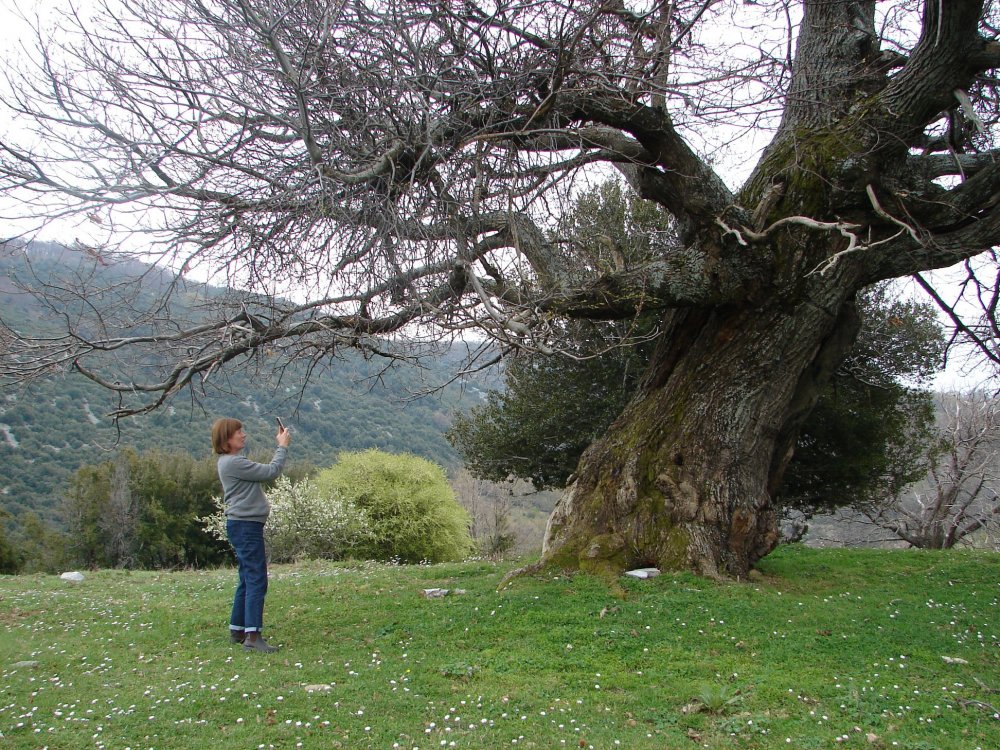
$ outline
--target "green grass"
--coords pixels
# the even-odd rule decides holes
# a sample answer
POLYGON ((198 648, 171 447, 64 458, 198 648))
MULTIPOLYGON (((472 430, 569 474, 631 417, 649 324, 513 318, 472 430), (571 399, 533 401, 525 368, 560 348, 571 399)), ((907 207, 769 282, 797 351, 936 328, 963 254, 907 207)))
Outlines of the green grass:
POLYGON ((481 562, 405 567, 316 563, 274 567, 268 599, 268 638, 284 647, 278 655, 249 654, 228 644, 226 623, 235 574, 230 570, 191 572, 92 572, 78 585, 50 576, 0 577, 0 747, 125 750, 219 748, 601 748, 874 748, 994 750, 1000 743, 1000 556, 980 553, 834 550, 782 549, 763 562, 760 575, 748 583, 720 584, 681 574, 623 583, 627 595, 616 598, 601 581, 582 575, 525 579, 499 594, 494 589, 508 566, 481 562), (465 593, 427 600, 422 588, 462 589, 465 593))

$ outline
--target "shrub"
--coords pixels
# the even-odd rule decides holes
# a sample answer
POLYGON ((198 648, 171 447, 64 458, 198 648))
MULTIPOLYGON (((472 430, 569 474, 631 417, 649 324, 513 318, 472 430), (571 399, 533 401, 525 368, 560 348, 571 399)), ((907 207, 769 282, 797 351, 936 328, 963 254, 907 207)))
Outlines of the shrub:
MULTIPOLYGON (((372 535, 367 514, 336 492, 321 491, 314 481, 304 480, 294 484, 282 475, 268 492, 271 512, 265 531, 269 559, 274 562, 289 562, 299 559, 342 559, 352 556, 371 545, 372 535)), ((222 499, 217 497, 215 501, 217 513, 202 519, 213 536, 225 540, 226 533, 222 499)))
POLYGON ((474 545, 469 532, 471 520, 466 510, 459 505, 441 467, 425 459, 407 454, 395 455, 376 450, 341 454, 337 463, 317 476, 316 481, 325 493, 338 493, 367 513, 373 538, 367 554, 374 559, 393 560, 410 563, 461 560, 473 552, 474 545))

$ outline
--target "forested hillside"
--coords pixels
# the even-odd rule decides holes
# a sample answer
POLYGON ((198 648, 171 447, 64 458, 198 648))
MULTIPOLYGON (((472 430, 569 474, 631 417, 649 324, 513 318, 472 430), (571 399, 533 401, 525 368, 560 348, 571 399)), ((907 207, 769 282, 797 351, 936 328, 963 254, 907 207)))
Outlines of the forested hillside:
MULTIPOLYGON (((235 416, 247 424, 249 451, 267 451, 273 444, 274 416, 281 416, 295 431, 293 458, 319 466, 329 465, 340 451, 376 447, 392 452, 410 452, 454 469, 459 459, 443 436, 455 410, 468 408, 492 384, 486 375, 448 385, 432 395, 414 398, 415 394, 446 382, 461 351, 455 351, 435 362, 425 362, 422 370, 402 365, 383 372, 384 363, 370 364, 356 357, 335 361, 327 370, 317 373, 305 386, 305 368, 286 370, 279 385, 237 371, 227 374, 229 395, 206 394, 199 403, 177 398, 169 407, 150 415, 123 420, 117 427, 105 415, 115 406, 106 391, 78 374, 59 373, 29 388, 2 386, 0 399, 0 506, 17 516, 25 509, 38 510, 44 519, 52 517, 66 482, 79 465, 104 461, 116 446, 128 446, 140 451, 154 448, 182 451, 199 458, 210 454, 209 429, 212 420, 221 415, 235 416)), ((24 330, 39 330, 46 325, 43 310, 14 283, 47 284, 53 274, 66 275, 59 246, 38 244, 26 248, 0 251, 0 303, 6 323, 24 330)), ((171 282, 173 277, 132 261, 125 264, 97 260, 80 272, 105 274, 112 283, 116 275, 147 273, 151 286, 171 282)))

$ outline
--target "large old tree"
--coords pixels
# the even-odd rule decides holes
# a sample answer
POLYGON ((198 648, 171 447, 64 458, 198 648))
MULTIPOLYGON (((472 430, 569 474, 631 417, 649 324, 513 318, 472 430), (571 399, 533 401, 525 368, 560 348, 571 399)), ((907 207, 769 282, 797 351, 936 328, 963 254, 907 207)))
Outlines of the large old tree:
POLYGON ((989 131, 997 108, 993 72, 1000 62, 994 5, 980 0, 813 0, 746 3, 735 0, 493 2, 206 0, 132 0, 39 22, 37 47, 4 98, 12 123, 2 141, 1 184, 16 215, 81 220, 79 250, 113 263, 107 241, 141 233, 174 268, 228 282, 233 291, 192 322, 172 318, 169 299, 85 287, 85 279, 43 290, 68 332, 43 340, 6 330, 3 369, 8 382, 74 367, 120 395, 119 415, 157 407, 181 390, 211 388, 231 366, 276 367, 294 357, 322 363, 345 347, 394 358, 442 333, 477 332, 500 344, 559 354, 561 322, 569 318, 626 319, 655 312, 661 319, 648 371, 620 416, 586 452, 547 529, 545 561, 599 571, 649 564, 740 577, 778 543, 777 514, 771 501, 813 400, 856 336, 855 294, 869 284, 988 256, 1000 237, 1000 172, 989 131), (646 254, 625 259, 608 236, 600 253, 549 231, 583 182, 617 175, 669 217, 670 232, 648 238, 646 254), (738 147, 747 133, 770 141, 739 187, 738 147))

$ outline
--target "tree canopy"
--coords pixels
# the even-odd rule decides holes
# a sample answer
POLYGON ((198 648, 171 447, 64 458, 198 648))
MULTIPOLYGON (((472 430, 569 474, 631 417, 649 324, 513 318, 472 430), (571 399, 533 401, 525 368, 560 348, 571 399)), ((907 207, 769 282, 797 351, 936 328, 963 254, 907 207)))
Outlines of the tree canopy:
POLYGON ((126 448, 104 463, 85 465, 75 472, 64 501, 64 511, 69 529, 67 546, 77 564, 96 567, 155 568, 219 564, 228 558, 228 548, 211 538, 194 520, 212 511, 212 496, 218 492, 218 477, 213 459, 197 460, 184 453, 147 452, 140 455, 126 448))
POLYGON ((68 9, 52 28, 38 28, 35 53, 2 98, 15 126, 0 139, 0 187, 20 215, 79 220, 90 229, 78 247, 103 262, 115 262, 100 233, 139 232, 176 269, 227 280, 234 291, 195 321, 172 313, 169 292, 153 300, 76 281, 43 291, 66 335, 32 339, 5 329, 0 374, 7 383, 73 367, 119 395, 118 416, 156 408, 185 387, 209 388, 226 366, 277 368, 292 358, 321 363, 348 347, 389 358, 430 352, 438 337, 476 332, 505 347, 559 353, 567 319, 625 320, 656 313, 657 341, 646 372, 619 418, 583 454, 575 482, 550 522, 546 561, 607 571, 649 560, 715 575, 742 575, 777 543, 770 489, 779 485, 803 422, 857 334, 856 294, 880 280, 922 273, 969 261, 969 296, 982 314, 959 327, 997 361, 986 285, 1000 231, 1000 167, 994 151, 998 10, 982 0, 811 0, 748 4, 734 0, 682 0, 670 3, 576 2, 461 4, 413 2, 275 4, 270 0, 107 0, 85 14, 68 9), (613 172, 669 217, 670 233, 649 233, 646 254, 629 263, 597 263, 578 238, 547 233, 584 184, 613 172), (745 178, 723 157, 743 133, 764 144, 745 178), (114 299, 118 310, 96 316, 90 300, 114 299))
MULTIPOLYGON (((32 64, 15 64, 3 102, 14 123, 0 146, 0 188, 18 202, 7 215, 76 218, 90 229, 80 251, 101 255, 116 231, 140 229, 177 269, 199 269, 249 292, 297 289, 301 305, 236 293, 209 323, 187 327, 155 302, 98 325, 81 310, 65 323, 78 335, 28 347, 13 335, 11 345, 40 369, 75 365, 138 401, 121 409, 143 408, 201 379, 226 362, 271 350, 283 357, 319 357, 352 346, 387 355, 386 335, 414 324, 485 332, 498 339, 547 351, 558 347, 552 316, 622 317, 644 308, 735 303, 766 292, 759 280, 777 270, 767 241, 782 232, 841 238, 837 251, 809 270, 849 254, 865 256, 865 282, 941 267, 982 253, 992 247, 990 76, 998 51, 993 36, 992 7, 979 2, 825 2, 795 3, 682 2, 648 8, 588 3, 426 5, 399 0, 374 5, 303 2, 283 10, 265 0, 105 2, 83 16, 69 6, 39 26, 32 64), (546 240, 546 221, 598 163, 616 167, 644 196, 668 210, 685 242, 654 251, 639 268, 615 269, 582 263, 572 244, 546 240), (707 156, 750 130, 774 133, 764 157, 737 194, 707 156), (134 346, 162 352, 158 368, 122 380, 123 362, 93 361, 96 353, 124 353, 134 346), (784 215, 772 210, 794 181, 804 199, 784 215), (817 156, 787 171, 787 149, 804 147, 817 156), (754 30, 744 42, 721 28, 754 30)), ((95 292, 80 278, 76 289, 48 289, 62 300, 95 292)))

